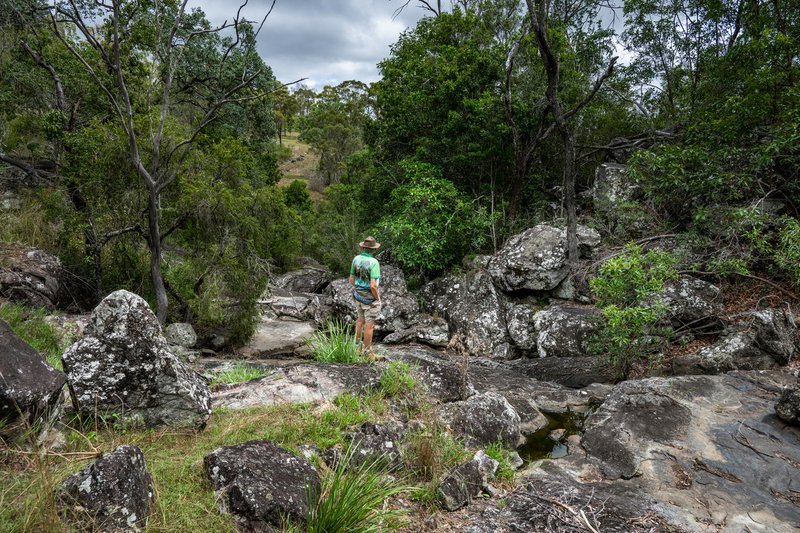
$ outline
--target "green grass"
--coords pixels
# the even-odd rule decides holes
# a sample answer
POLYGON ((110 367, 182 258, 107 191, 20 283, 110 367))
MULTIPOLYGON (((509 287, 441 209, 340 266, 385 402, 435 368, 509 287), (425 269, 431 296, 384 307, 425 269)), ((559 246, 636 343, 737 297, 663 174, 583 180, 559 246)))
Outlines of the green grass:
POLYGON ((26 307, 18 304, 6 303, 0 305, 0 319, 6 321, 17 335, 42 354, 50 365, 58 370, 62 370, 61 355, 70 343, 71 339, 61 337, 51 325, 43 319, 47 316, 46 310, 26 307))
POLYGON ((400 361, 392 361, 382 372, 379 379, 381 390, 389 396, 397 396, 411 393, 415 388, 417 383, 411 372, 411 367, 408 363, 400 361))
POLYGON ((33 531, 46 533, 64 531, 64 525, 60 523, 55 505, 56 490, 65 477, 83 467, 100 452, 107 453, 124 443, 136 445, 142 449, 156 488, 156 506, 149 520, 147 532, 191 531, 236 532, 233 518, 219 512, 203 464, 203 458, 218 447, 238 444, 255 439, 268 439, 296 453, 301 445, 311 444, 323 449, 333 446, 347 446, 344 434, 365 421, 379 422, 389 409, 388 402, 380 392, 366 395, 343 394, 328 404, 291 404, 243 410, 215 410, 203 431, 161 429, 157 430, 142 430, 109 426, 81 426, 67 432, 65 450, 59 455, 28 454, 10 449, 0 450, 0 477, 4 480, 0 487, 0 532, 33 531))
POLYGON ((317 332, 309 339, 308 344, 314 359, 321 362, 354 363, 365 362, 364 357, 359 353, 358 348, 355 343, 355 336, 348 325, 339 321, 333 321, 328 323, 326 329, 317 332))
POLYGON ((264 377, 271 373, 267 370, 243 363, 236 363, 234 366, 221 372, 213 377, 210 386, 225 384, 244 382, 259 378, 264 377))
POLYGON ((485 450, 486 455, 498 461, 499 464, 495 476, 498 481, 509 482, 513 481, 514 477, 514 468, 511 466, 510 461, 511 452, 504 446, 502 442, 498 441, 489 445, 485 450))

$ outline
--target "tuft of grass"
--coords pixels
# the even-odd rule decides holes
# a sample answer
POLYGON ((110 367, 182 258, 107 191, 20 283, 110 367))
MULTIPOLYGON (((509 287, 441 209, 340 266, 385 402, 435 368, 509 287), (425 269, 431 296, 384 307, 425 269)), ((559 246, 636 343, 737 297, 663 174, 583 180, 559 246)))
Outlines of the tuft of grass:
POLYGON ((426 481, 436 481, 444 474, 468 457, 467 449, 451 434, 435 424, 432 428, 418 430, 409 435, 408 444, 404 451, 404 459, 411 472, 419 479, 426 481))
POLYGON ((306 524, 306 533, 327 533, 337 531, 378 532, 394 528, 403 514, 403 510, 389 509, 384 506, 386 500, 399 493, 411 489, 400 484, 395 478, 388 476, 385 470, 386 461, 382 457, 370 462, 366 462, 354 468, 350 465, 357 446, 351 446, 346 454, 337 464, 334 470, 323 476, 320 494, 309 493, 309 500, 312 504, 306 524))
POLYGON ((382 372, 379 379, 381 390, 389 397, 407 394, 413 391, 416 386, 416 381, 411 372, 411 368, 410 364, 400 361, 392 361, 382 372))
POLYGON ((355 342, 355 336, 348 325, 339 321, 330 321, 325 329, 317 332, 309 339, 308 344, 314 359, 321 362, 353 363, 364 362, 365 360, 359 352, 355 342))
POLYGON ((214 376, 209 386, 244 382, 264 377, 270 374, 268 370, 243 363, 238 363, 230 368, 225 370, 214 376))
POLYGON ((511 482, 514 478, 514 469, 511 465, 509 460, 511 453, 503 444, 500 440, 491 444, 485 449, 485 454, 499 462, 495 477, 497 480, 505 482, 511 482))
POLYGON ((0 306, 0 318, 8 323, 13 331, 21 338, 44 356, 50 366, 62 371, 61 355, 70 343, 70 339, 61 337, 56 331, 44 318, 48 315, 44 309, 30 308, 22 305, 10 303, 5 303, 0 306))

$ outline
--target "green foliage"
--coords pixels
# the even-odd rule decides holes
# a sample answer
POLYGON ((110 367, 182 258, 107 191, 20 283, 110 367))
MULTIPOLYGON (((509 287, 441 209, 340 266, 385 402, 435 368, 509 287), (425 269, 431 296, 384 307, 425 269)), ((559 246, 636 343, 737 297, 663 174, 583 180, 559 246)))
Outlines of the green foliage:
POLYGON ((627 379, 637 363, 645 361, 656 364, 658 360, 651 360, 649 345, 660 332, 656 325, 667 313, 669 309, 662 301, 651 297, 662 290, 665 282, 677 277, 674 258, 666 252, 654 250, 643 253, 639 246, 629 244, 623 253, 609 260, 601 266, 598 277, 590 281, 598 306, 602 308, 604 321, 601 330, 589 339, 590 350, 598 355, 607 357, 618 378, 627 379))
POLYGON ((789 217, 783 217, 781 220, 782 223, 777 232, 777 241, 772 254, 775 263, 778 268, 785 273, 791 283, 796 287, 800 288, 800 223, 797 219, 789 217))
POLYGON ((44 319, 47 315, 46 310, 30 308, 22 305, 10 303, 0 304, 0 319, 6 321, 14 332, 18 336, 32 347, 41 353, 50 365, 58 370, 62 370, 61 355, 72 340, 68 338, 62 338, 50 324, 44 319))
POLYGON ((382 370, 379 380, 381 389, 385 394, 391 397, 407 394, 413 391, 416 386, 416 381, 411 372, 411 368, 410 364, 400 361, 392 361, 386 368, 382 370))
POLYGON ((264 377, 271 373, 262 368, 239 362, 227 369, 215 375, 208 386, 212 386, 223 384, 237 383, 244 382, 264 377))
POLYGON ((514 468, 510 465, 511 451, 507 449, 501 441, 498 441, 487 446, 485 450, 486 455, 499 462, 495 476, 496 480, 508 482, 513 481, 514 477, 514 468))
POLYGON ((428 164, 410 160, 400 164, 405 173, 407 185, 399 187, 392 192, 388 210, 390 214, 380 220, 380 233, 385 234, 393 256, 406 270, 424 275, 435 274, 457 261, 470 251, 479 249, 486 241, 491 219, 484 208, 458 191, 452 183, 441 177, 440 169, 428 164))
POLYGON ((330 321, 324 329, 317 332, 307 341, 314 359, 321 362, 354 363, 364 362, 364 358, 359 352, 354 333, 348 324, 338 321, 330 321))
POLYGON ((384 502, 393 496, 410 489, 401 485, 395 478, 388 476, 385 470, 385 460, 378 458, 372 461, 365 461, 355 467, 353 458, 358 446, 352 446, 337 463, 335 469, 323 476, 321 489, 318 494, 309 491, 310 510, 306 523, 306 532, 311 533, 325 533, 337 531, 377 532, 395 528, 404 511, 386 506, 384 502))
POLYGON ((313 205, 305 180, 294 180, 283 190, 286 204, 289 207, 299 212, 310 211, 313 205))
POLYGON ((319 256, 333 271, 345 274, 349 272, 350 264, 357 251, 357 244, 363 238, 367 225, 366 219, 367 215, 362 198, 362 189, 359 185, 349 184, 339 184, 330 186, 326 189, 324 198, 318 208, 320 240, 319 256))
POLYGON ((466 458, 468 453, 464 445, 451 434, 435 423, 428 427, 412 432, 408 437, 408 444, 403 452, 405 463, 418 479, 429 481, 437 481, 442 474, 450 470, 466 458))

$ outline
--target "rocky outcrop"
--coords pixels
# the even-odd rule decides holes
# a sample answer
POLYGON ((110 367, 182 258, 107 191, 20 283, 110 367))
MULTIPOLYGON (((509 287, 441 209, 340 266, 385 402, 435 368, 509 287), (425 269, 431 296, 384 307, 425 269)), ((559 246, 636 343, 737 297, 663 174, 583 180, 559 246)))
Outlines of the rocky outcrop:
POLYGON ((506 317, 508 335, 518 349, 525 355, 537 355, 537 344, 538 332, 536 328, 534 318, 537 312, 541 310, 541 306, 537 306, 526 304, 513 304, 508 306, 506 317))
POLYGON ((333 300, 331 296, 324 294, 319 294, 292 292, 282 289, 272 289, 269 294, 265 294, 259 302, 262 310, 262 316, 268 319, 276 319, 280 320, 287 319, 299 321, 312 321, 320 326, 328 322, 333 315, 333 300))
POLYGON ((303 403, 315 401, 332 401, 339 395, 345 392, 359 393, 378 386, 379 382, 378 370, 372 365, 348 365, 332 363, 319 363, 315 364, 300 364, 282 367, 276 367, 271 375, 243 383, 216 386, 213 393, 214 406, 237 409, 286 403, 303 403))
POLYGON ((609 384, 617 381, 613 368, 607 364, 600 364, 597 357, 590 356, 582 357, 551 357, 530 359, 526 358, 513 361, 510 366, 521 373, 531 378, 541 381, 552 382, 572 388, 583 388, 593 384, 609 384))
POLYGON ((267 440, 257 440, 238 445, 219 448, 205 457, 204 466, 216 493, 220 511, 232 514, 243 531, 269 531, 282 526, 287 517, 294 522, 304 522, 309 512, 308 494, 320 494, 320 482, 318 474, 307 461, 296 457, 286 450, 267 440))
POLYGON ((11 443, 30 431, 35 430, 34 437, 40 436, 50 428, 61 413, 63 387, 66 382, 65 375, 49 366, 41 354, 17 336, 6 322, 0 320, 0 438, 11 443))
POLYGON ((501 441, 510 447, 515 448, 525 442, 520 430, 520 416, 509 402, 501 395, 491 392, 474 395, 464 401, 445 404, 438 411, 439 419, 456 434, 462 436, 467 444, 478 447, 484 446, 501 441))
POLYGON ((591 191, 595 211, 606 213, 613 215, 623 203, 628 202, 635 198, 639 188, 635 183, 626 176, 626 165, 611 163, 603 163, 596 169, 594 183, 591 191))
POLYGON ((345 437, 351 447, 351 455, 348 462, 348 467, 355 468, 365 464, 369 465, 379 463, 389 471, 397 471, 403 467, 403 460, 400 447, 402 440, 402 428, 381 424, 365 422, 356 431, 347 433, 345 437))
POLYGON ((164 331, 164 336, 169 344, 186 348, 193 348, 197 342, 197 335, 191 324, 187 323, 172 323, 167 326, 164 331))
POLYGON ((0 296, 29 306, 51 310, 55 308, 57 302, 62 272, 61 264, 58 258, 38 249, 26 247, 20 244, 10 243, 0 243, 0 296))
POLYGON ((65 480, 60 491, 58 502, 60 512, 71 525, 80 531, 93 532, 97 531, 112 532, 140 531, 144 529, 154 501, 154 488, 152 479, 146 468, 144 456, 138 446, 122 445, 65 480))
POLYGON ((474 355, 483 355, 501 359, 513 358, 514 352, 506 332, 506 323, 503 296, 495 287, 490 276, 486 271, 479 270, 462 275, 448 275, 427 284, 420 290, 420 296, 423 306, 429 313, 443 317, 448 323, 450 336, 458 336, 463 349, 474 355))
MULTIPOLYGON (((488 266, 488 271, 498 288, 508 292, 523 290, 538 291, 549 291, 555 289, 567 276, 569 269, 567 262, 566 237, 566 230, 546 225, 538 225, 510 238, 502 248, 493 257, 488 266)), ((595 230, 579 225, 577 234, 581 255, 590 256, 592 249, 600 243, 600 235, 595 230)))
POLYGON ((308 341, 313 337, 317 330, 317 323, 310 321, 280 320, 270 319, 262 319, 258 324, 254 333, 245 345, 237 348, 236 352, 241 358, 252 359, 279 354, 285 354, 306 351, 308 341))
POLYGON ((480 460, 473 459, 467 462, 460 464, 442 478, 437 489, 437 495, 441 505, 445 510, 454 511, 467 505, 480 494, 486 481, 480 460))
POLYGON ((537 341, 537 350, 540 357, 579 357, 588 355, 587 343, 591 335, 599 330, 601 313, 597 308, 589 306, 568 306, 556 305, 538 312, 534 318, 535 327, 538 332, 537 341))
POLYGON ((717 317, 723 310, 723 300, 720 289, 711 283, 689 276, 681 276, 678 280, 665 282, 664 291, 652 297, 653 301, 660 301, 668 307, 668 316, 676 329, 689 330, 700 330, 710 325, 715 326, 720 322, 717 317))
POLYGON ((676 358, 672 362, 674 374, 715 374, 732 370, 751 370, 776 368, 787 363, 795 350, 793 338, 795 327, 793 320, 783 311, 771 309, 753 312, 746 315, 746 320, 731 327, 732 331, 712 345, 701 349, 696 353, 676 358))
MULTIPOLYGON (((408 292, 404 276, 399 268, 392 265, 381 265, 380 293, 382 302, 381 317, 375 322, 375 331, 385 333, 409 329, 415 324, 418 318, 419 306, 415 297, 408 292)), ((347 322, 354 322, 357 316, 355 302, 352 293, 352 287, 347 278, 333 280, 326 291, 332 296, 334 313, 336 317, 347 322)))
POLYGON ((125 422, 148 427, 162 425, 199 428, 204 426, 210 415, 210 392, 206 382, 175 355, 161 333, 160 325, 145 301, 135 294, 121 290, 108 295, 94 310, 84 337, 69 347, 61 357, 68 380, 75 410, 84 416, 115 415, 125 422))
POLYGON ((321 264, 309 258, 301 258, 302 265, 300 269, 288 272, 278 277, 273 284, 274 287, 296 293, 321 293, 327 286, 333 278, 331 271, 321 264))
POLYGON ((464 358, 455 358, 423 346, 408 345, 386 348, 386 356, 389 361, 402 361, 408 363, 416 380, 425 391, 433 398, 443 403, 465 400, 476 392, 469 379, 468 368, 464 368, 464 358))
POLYGON ((588 461, 598 465, 602 474, 597 480, 631 479, 630 484, 637 487, 645 498, 656 503, 673 524, 694 528, 699 517, 706 517, 711 524, 726 531, 741 530, 791 532, 800 519, 793 492, 800 483, 800 432, 774 416, 774 405, 787 385, 795 383, 795 379, 780 372, 754 372, 733 372, 718 376, 689 376, 625 382, 617 385, 602 406, 586 420, 582 444, 589 455, 588 461))
POLYGON ((418 323, 411 328, 394 332, 383 339, 383 343, 388 344, 398 344, 412 342, 419 342, 431 346, 443 348, 447 346, 450 338, 449 333, 449 327, 446 321, 442 318, 429 316, 420 316, 418 323))

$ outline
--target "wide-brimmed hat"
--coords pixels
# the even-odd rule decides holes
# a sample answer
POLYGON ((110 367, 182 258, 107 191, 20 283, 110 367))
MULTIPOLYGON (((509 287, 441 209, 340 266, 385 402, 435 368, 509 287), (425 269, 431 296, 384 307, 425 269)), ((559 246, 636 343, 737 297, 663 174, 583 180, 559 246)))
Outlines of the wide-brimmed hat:
POLYGON ((374 237, 368 236, 363 241, 359 243, 359 246, 363 248, 368 248, 375 249, 380 248, 381 244, 377 242, 374 237))

